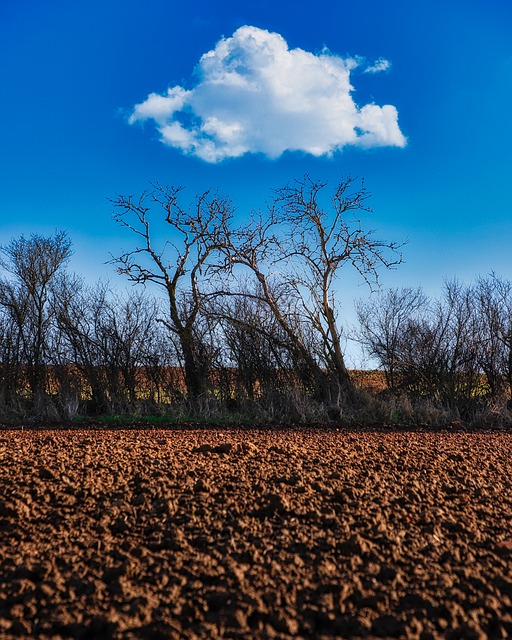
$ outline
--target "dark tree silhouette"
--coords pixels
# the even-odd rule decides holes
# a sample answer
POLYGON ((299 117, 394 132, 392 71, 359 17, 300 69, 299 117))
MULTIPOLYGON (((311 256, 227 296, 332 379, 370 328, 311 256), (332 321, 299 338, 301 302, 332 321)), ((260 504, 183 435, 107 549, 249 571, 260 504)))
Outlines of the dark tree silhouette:
POLYGON ((130 281, 143 285, 152 284, 165 291, 167 302, 167 314, 160 319, 175 337, 181 353, 188 399, 195 405, 208 394, 208 367, 204 360, 203 346, 195 331, 208 289, 207 281, 210 267, 219 249, 222 232, 229 224, 232 214, 232 207, 227 199, 207 191, 197 198, 194 204, 185 208, 180 203, 181 188, 156 185, 151 191, 145 192, 137 201, 132 197, 120 196, 113 200, 115 221, 133 233, 137 241, 137 247, 113 259, 119 273, 128 276, 130 281), (153 206, 161 211, 168 230, 168 240, 156 249, 150 226, 150 213, 153 206))
POLYGON ((47 237, 35 234, 27 238, 23 236, 13 239, 6 245, 0 248, 1 255, 0 264, 6 275, 0 279, 0 305, 6 309, 17 328, 22 362, 26 368, 32 397, 36 407, 41 407, 44 399, 45 389, 48 339, 55 316, 52 301, 59 276, 71 255, 71 242, 65 232, 56 232, 53 236, 47 237))

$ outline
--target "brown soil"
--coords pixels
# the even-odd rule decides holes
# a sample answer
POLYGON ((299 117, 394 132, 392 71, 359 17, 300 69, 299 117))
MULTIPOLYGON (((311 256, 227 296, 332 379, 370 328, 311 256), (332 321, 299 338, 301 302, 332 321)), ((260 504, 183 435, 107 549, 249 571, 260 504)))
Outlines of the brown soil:
POLYGON ((512 630, 512 433, 444 432, 204 430, 174 431, 4 431, 0 433, 0 638, 269 638, 511 638, 512 630))

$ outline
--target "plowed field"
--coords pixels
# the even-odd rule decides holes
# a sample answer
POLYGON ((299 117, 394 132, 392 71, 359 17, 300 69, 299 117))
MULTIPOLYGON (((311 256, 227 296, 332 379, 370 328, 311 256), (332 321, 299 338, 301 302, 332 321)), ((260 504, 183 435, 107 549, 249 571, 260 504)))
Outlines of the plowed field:
POLYGON ((474 639, 512 637, 512 434, 508 432, 268 430, 5 430, 0 433, 0 638, 177 638, 343 638, 474 639))

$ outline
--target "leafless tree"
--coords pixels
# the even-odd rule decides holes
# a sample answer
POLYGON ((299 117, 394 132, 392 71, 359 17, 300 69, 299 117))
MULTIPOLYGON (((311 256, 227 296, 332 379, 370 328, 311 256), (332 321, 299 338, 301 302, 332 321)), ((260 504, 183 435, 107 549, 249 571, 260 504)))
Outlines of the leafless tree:
POLYGON ((444 294, 442 300, 428 300, 421 289, 395 289, 382 294, 376 299, 366 303, 359 303, 357 309, 360 326, 361 340, 369 352, 385 369, 390 387, 403 390, 412 395, 427 398, 467 416, 474 410, 482 382, 479 360, 479 335, 474 289, 453 280, 445 283, 444 294))
POLYGON ((293 358, 293 349, 286 334, 268 307, 254 296, 246 292, 247 295, 236 295, 218 302, 211 313, 219 319, 222 329, 222 341, 225 345, 226 364, 236 375, 236 395, 239 402, 243 402, 247 399, 251 402, 261 401, 265 403, 272 402, 283 395, 286 385, 297 381, 297 368, 293 358))
MULTIPOLYGON (((62 290, 58 306, 58 321, 64 352, 68 354, 68 362, 80 372, 83 386, 88 387, 91 396, 89 404, 91 413, 104 413, 136 410, 145 397, 151 405, 155 397, 160 399, 160 394, 167 381, 162 369, 168 370, 170 363, 166 352, 162 347, 162 337, 163 329, 157 321, 158 309, 156 302, 144 292, 131 292, 126 296, 112 291, 107 283, 100 282, 93 286, 77 286, 73 288, 73 295, 69 296, 62 290)), ((168 352, 170 346, 167 340, 166 348, 168 352)))
POLYGON ((167 303, 167 313, 160 319, 175 337, 179 347, 184 369, 187 394, 190 401, 195 402, 208 392, 208 363, 204 361, 202 344, 197 339, 197 324, 204 302, 207 286, 205 282, 210 264, 219 248, 222 232, 229 224, 232 214, 231 203, 225 198, 207 191, 198 197, 193 205, 185 208, 179 201, 182 188, 178 188, 155 185, 153 189, 144 193, 140 198, 120 196, 113 200, 115 222, 132 232, 137 240, 137 247, 113 259, 119 273, 127 276, 131 282, 145 285, 152 284, 165 292, 167 303), (150 216, 153 206, 163 212, 169 239, 157 249, 150 229, 150 216))
POLYGON ((358 339, 370 357, 375 359, 379 367, 382 367, 385 373, 387 386, 393 389, 398 387, 401 381, 400 372, 404 365, 403 341, 408 323, 419 317, 431 304, 421 288, 394 288, 384 291, 380 291, 368 300, 356 302, 356 310, 359 323, 358 339))
POLYGON ((19 344, 21 359, 26 369, 34 406, 42 406, 45 394, 48 337, 54 317, 52 303, 53 289, 59 274, 64 268, 71 254, 71 242, 65 232, 57 232, 52 236, 46 237, 34 234, 29 239, 22 236, 13 239, 6 245, 0 248, 1 255, 0 264, 5 274, 0 280, 0 305, 7 310, 18 330, 19 344))
POLYGON ((95 286, 88 286, 82 285, 73 288, 72 294, 61 289, 61 294, 58 304, 58 322, 60 331, 66 343, 69 354, 69 362, 79 370, 90 392, 90 404, 94 413, 106 413, 109 409, 109 400, 104 373, 104 360, 98 335, 101 331, 102 319, 108 296, 108 288, 105 284, 99 283, 95 286))
POLYGON ((474 291, 472 286, 464 285, 453 278, 445 283, 444 294, 444 301, 445 315, 447 319, 447 329, 444 341, 445 345, 446 372, 444 386, 444 394, 449 405, 456 408, 462 413, 467 413, 471 410, 481 385, 481 378, 478 360, 478 325, 476 321, 474 291))
POLYGON ((485 373, 493 396, 499 397, 505 393, 510 397, 512 390, 512 283, 492 273, 489 277, 478 279, 475 289, 475 306, 477 311, 479 324, 479 354, 481 367, 485 373))
POLYGON ((23 387, 23 367, 21 359, 22 342, 21 335, 21 331, 15 317, 9 308, 0 307, 0 405, 5 408, 17 409, 18 401, 21 396, 19 393, 23 387))
POLYGON ((157 305, 145 292, 137 291, 125 296, 111 292, 100 311, 100 320, 96 328, 96 337, 107 380, 107 389, 111 407, 118 411, 135 410, 142 402, 142 396, 147 396, 147 385, 146 366, 149 361, 155 366, 155 354, 153 348, 153 339, 161 329, 157 321, 158 311, 157 305))
POLYGON ((352 396, 352 387, 343 352, 342 331, 337 316, 336 284, 344 267, 353 267, 370 286, 377 282, 379 267, 390 268, 402 262, 398 243, 376 240, 372 231, 364 230, 359 216, 370 211, 366 203, 369 195, 362 183, 359 187, 353 178, 342 179, 330 199, 322 196, 327 183, 316 182, 307 177, 276 191, 271 205, 266 212, 254 213, 249 225, 228 235, 225 244, 226 265, 235 276, 240 266, 251 273, 255 281, 253 297, 268 306, 295 351, 297 361, 302 361, 314 384, 325 400, 337 404, 352 396), (319 338, 322 348, 320 353, 313 353, 304 340, 303 326, 311 327, 319 338))

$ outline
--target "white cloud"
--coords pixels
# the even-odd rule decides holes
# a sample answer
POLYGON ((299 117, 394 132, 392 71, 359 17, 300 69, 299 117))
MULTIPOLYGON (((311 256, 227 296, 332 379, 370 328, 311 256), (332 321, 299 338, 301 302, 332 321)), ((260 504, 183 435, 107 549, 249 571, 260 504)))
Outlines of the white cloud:
POLYGON ((364 73, 368 73, 373 74, 382 72, 387 71, 391 68, 391 62, 384 58, 380 58, 372 65, 370 65, 364 69, 364 73))
POLYGON ((167 121, 173 118, 174 113, 184 108, 190 93, 178 86, 168 90, 165 95, 159 95, 152 92, 146 100, 135 107, 129 120, 130 124, 138 120, 153 119, 161 126, 164 126, 167 121))
MULTIPOLYGON (((360 107, 353 100, 350 72, 361 63, 360 59, 340 57, 325 51, 317 55, 300 49, 289 49, 287 43, 279 34, 249 26, 238 28, 232 37, 220 39, 215 48, 201 56, 197 70, 198 82, 189 91, 180 86, 171 87, 163 95, 151 93, 145 101, 135 106, 129 119, 130 124, 153 120, 165 144, 209 162, 218 162, 226 158, 239 157, 247 153, 261 153, 275 159, 286 151, 301 151, 317 156, 330 155, 348 145, 364 147, 391 146, 404 147, 406 141, 398 125, 398 115, 395 106, 370 104, 360 107)), ((365 70, 372 73, 389 67, 389 62, 381 59, 365 70)))

